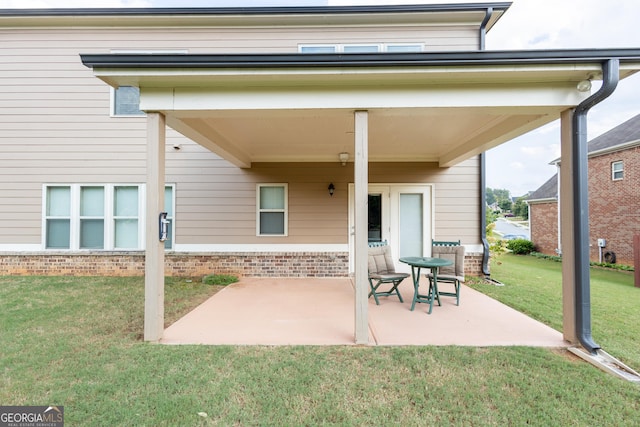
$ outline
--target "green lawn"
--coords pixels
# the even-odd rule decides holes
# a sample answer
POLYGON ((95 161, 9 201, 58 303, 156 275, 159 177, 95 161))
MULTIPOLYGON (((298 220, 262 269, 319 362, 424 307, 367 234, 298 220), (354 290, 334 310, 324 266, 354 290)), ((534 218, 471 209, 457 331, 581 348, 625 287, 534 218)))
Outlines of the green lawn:
MULTIPOLYGON (((410 425, 637 425, 640 420, 640 386, 614 378, 562 351, 532 348, 389 347, 360 347, 164 346, 141 342, 144 282, 138 278, 84 278, 0 277, 0 405, 64 405, 67 426, 169 426, 226 425, 253 426, 343 425, 347 426, 410 425)), ((501 266, 493 266, 493 277, 507 284, 503 288, 479 284, 473 286, 558 327, 560 323, 559 264, 530 258, 503 256, 501 266)), ((635 310, 639 295, 628 272, 599 278, 599 272, 594 273, 594 298, 599 299, 594 312, 594 338, 609 352, 624 359, 633 367, 640 367, 640 354, 635 343, 640 327, 635 310)), ((166 290, 167 324, 173 321, 190 308, 216 291, 215 287, 169 279, 166 290)))
MULTIPOLYGON (((633 272, 617 271, 591 267, 591 302, 592 334, 594 339, 604 350, 625 362, 635 369, 640 371, 640 347, 638 343, 640 336, 640 288, 634 287, 633 272)), ((490 285, 475 285, 474 288, 503 302, 520 311, 549 325, 562 332, 562 296, 561 263, 540 259, 530 256, 517 256, 505 254, 492 261, 491 268, 491 277, 506 284, 503 288, 490 285)))

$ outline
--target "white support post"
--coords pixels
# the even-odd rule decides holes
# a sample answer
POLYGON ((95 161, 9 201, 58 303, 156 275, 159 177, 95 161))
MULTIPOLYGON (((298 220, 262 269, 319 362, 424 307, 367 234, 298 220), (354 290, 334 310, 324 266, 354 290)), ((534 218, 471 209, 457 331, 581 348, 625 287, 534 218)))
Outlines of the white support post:
POLYGON ((579 343, 575 326, 575 274, 574 270, 575 254, 573 242, 574 236, 573 226, 574 222, 573 213, 573 180, 577 178, 573 177, 572 162, 572 155, 573 149, 572 138, 573 128, 572 124, 573 110, 565 110, 561 115, 561 162, 559 170, 559 180, 560 184, 558 206, 560 218, 560 233, 562 253, 562 285, 563 319, 563 336, 566 341, 575 344, 579 343))
POLYGON ((354 115, 355 121, 355 154, 354 159, 355 165, 354 170, 355 192, 355 234, 354 238, 355 272, 355 344, 368 344, 369 337, 368 322, 368 295, 369 291, 368 276, 368 169, 368 111, 356 111, 354 115))
POLYGON ((164 242, 159 241, 159 214, 164 210, 165 162, 165 116, 159 113, 147 113, 147 154, 146 219, 145 280, 145 306, 144 329, 144 341, 158 342, 162 337, 164 329, 164 242))

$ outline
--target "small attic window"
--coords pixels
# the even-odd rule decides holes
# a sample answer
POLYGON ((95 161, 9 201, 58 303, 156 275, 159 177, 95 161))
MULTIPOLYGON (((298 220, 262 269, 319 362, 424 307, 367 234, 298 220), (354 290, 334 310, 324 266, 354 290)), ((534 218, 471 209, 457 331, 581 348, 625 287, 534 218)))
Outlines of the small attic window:
POLYGON ((622 180, 624 177, 624 168, 623 161, 617 161, 611 163, 611 166, 612 180, 622 180))
POLYGON ((130 86, 122 86, 113 90, 112 116, 138 116, 146 114, 139 109, 140 99, 140 93, 139 88, 130 86))

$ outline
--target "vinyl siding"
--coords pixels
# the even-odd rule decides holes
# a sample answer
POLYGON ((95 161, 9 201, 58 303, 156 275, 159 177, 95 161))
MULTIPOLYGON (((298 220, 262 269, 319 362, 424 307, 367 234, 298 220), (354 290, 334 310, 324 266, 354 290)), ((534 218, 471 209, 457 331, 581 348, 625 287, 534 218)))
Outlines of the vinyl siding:
POLYGON ((471 26, 442 25, 433 27, 408 26, 383 28, 363 26, 359 27, 281 28, 201 29, 155 28, 137 29, 126 28, 118 29, 59 29, 41 30, 35 29, 29 32, 8 30, 1 31, 2 37, 12 43, 5 52, 14 57, 20 64, 20 55, 31 56, 24 62, 40 62, 33 58, 54 59, 54 64, 69 62, 69 54, 76 55, 80 53, 105 53, 114 50, 127 50, 138 49, 187 50, 191 53, 273 53, 296 52, 298 44, 365 43, 424 43, 426 50, 473 50, 478 48, 478 29, 471 26), (47 44, 51 43, 51 48, 42 53, 39 46, 46 39, 47 44))
MULTIPOLYGON (((178 182, 177 243, 199 244, 218 243, 240 244, 255 243, 346 243, 348 236, 348 184, 352 182, 353 172, 352 165, 343 167, 337 164, 315 163, 268 163, 256 164, 249 170, 226 167, 216 168, 214 173, 199 174, 197 184, 186 175, 169 175, 172 181, 178 182), (255 237, 255 184, 271 182, 276 183, 287 182, 289 187, 289 237, 255 237), (329 196, 327 188, 331 181, 337 187, 333 196, 329 196)), ((434 185, 436 236, 440 239, 462 239, 466 242, 475 243, 479 241, 479 214, 478 159, 474 158, 452 168, 442 169, 431 163, 370 163, 370 183, 425 183, 434 185), (452 174, 460 178, 453 181, 449 180, 452 174)))
MULTIPOLYGON (((300 28, 221 28, 0 29, 0 211, 0 244, 41 244, 42 185, 60 183, 145 183, 146 118, 110 118, 110 89, 80 63, 79 53, 107 53, 113 50, 186 50, 190 53, 257 53, 296 52, 299 43, 375 43, 424 42, 427 50, 472 50, 477 48, 477 28, 441 25, 427 28, 410 26, 383 28, 358 27, 300 28)), ((347 182, 353 176, 350 168, 332 164, 260 164, 250 170, 239 169, 169 129, 167 136, 166 181, 176 184, 176 244, 250 243, 347 243, 347 182), (261 182, 289 182, 289 233, 287 237, 255 237, 255 184, 261 182), (338 190, 329 198, 326 188, 333 181, 338 190), (177 152, 172 149, 173 144, 182 144, 183 149, 177 152)), ((477 242, 478 223, 468 219, 477 217, 477 162, 473 160, 451 169, 440 169, 428 164, 371 165, 372 182, 388 182, 389 171, 400 172, 393 178, 399 182, 427 182, 436 184, 436 237, 444 239, 462 236, 477 242)))

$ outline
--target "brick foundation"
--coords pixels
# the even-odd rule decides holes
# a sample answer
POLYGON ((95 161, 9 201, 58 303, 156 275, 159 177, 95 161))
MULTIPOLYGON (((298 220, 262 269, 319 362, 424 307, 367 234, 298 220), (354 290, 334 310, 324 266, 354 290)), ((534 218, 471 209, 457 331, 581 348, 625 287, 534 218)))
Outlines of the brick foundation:
POLYGON ((465 276, 483 276, 482 270, 482 266, 483 256, 481 253, 465 253, 465 263, 464 267, 465 272, 465 276))
MULTIPOLYGON (((235 275, 241 277, 341 277, 348 276, 348 253, 300 252, 292 253, 208 253, 204 254, 184 253, 166 253, 165 258, 165 272, 167 276, 184 277, 199 277, 214 273, 235 275)), ((98 276, 144 276, 144 252, 76 253, 48 253, 0 253, 0 274, 5 275, 98 276)), ((482 254, 467 254, 465 262, 465 272, 469 275, 481 275, 482 254)))

